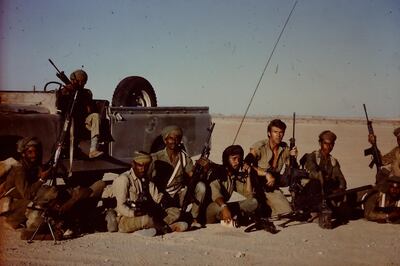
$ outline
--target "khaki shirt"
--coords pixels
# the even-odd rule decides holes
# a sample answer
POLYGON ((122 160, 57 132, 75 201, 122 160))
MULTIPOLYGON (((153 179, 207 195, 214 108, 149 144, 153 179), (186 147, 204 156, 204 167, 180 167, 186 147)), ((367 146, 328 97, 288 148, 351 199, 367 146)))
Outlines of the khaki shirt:
POLYGON ((306 158, 305 169, 309 172, 310 178, 318 179, 323 183, 328 183, 332 182, 337 183, 337 187, 329 187, 328 190, 339 188, 346 189, 347 185, 343 174, 340 168, 339 162, 334 157, 330 155, 326 160, 321 155, 320 150, 307 154, 306 158))
POLYGON ((211 197, 213 201, 214 201, 222 196, 226 202, 230 199, 225 197, 225 193, 221 191, 225 189, 229 196, 229 197, 232 195, 233 191, 235 191, 247 198, 251 198, 253 197, 252 190, 248 191, 246 188, 247 184, 247 179, 242 181, 237 179, 236 176, 229 176, 223 181, 219 179, 223 177, 220 177, 210 183, 211 193, 211 197), (234 190, 234 183, 234 181, 236 186, 236 190, 234 190), (221 186, 222 183, 223 189, 221 186))
MULTIPOLYGON (((132 209, 126 204, 128 200, 135 202, 138 198, 140 193, 143 192, 142 185, 142 181, 137 177, 132 169, 123 173, 116 178, 113 183, 113 193, 117 201, 117 205, 116 209, 119 215, 130 217, 134 217, 134 210, 132 209)), ((149 182, 149 192, 152 199, 159 204, 164 194, 159 193, 155 185, 151 182, 149 182)))
POLYGON ((265 139, 257 142, 250 147, 256 152, 256 158, 258 161, 258 167, 265 169, 269 169, 275 172, 281 172, 284 165, 289 165, 290 150, 286 143, 282 142, 278 149, 278 157, 277 164, 275 168, 272 167, 273 159, 274 154, 270 147, 269 143, 269 139, 265 139))
MULTIPOLYGON (((177 164, 171 162, 167 153, 166 149, 162 150, 152 154, 152 162, 149 168, 150 174, 151 172, 152 177, 161 178, 166 178, 165 183, 167 183, 171 176, 177 164), (156 161, 160 161, 165 162, 171 166, 168 173, 168 176, 164 177, 166 173, 156 173, 160 169, 156 169, 156 161)), ((189 174, 193 169, 193 162, 189 156, 181 151, 181 166, 178 168, 175 176, 169 185, 165 189, 176 191, 184 187, 186 182, 184 173, 189 174)))
POLYGON ((11 168, 6 178, 5 182, 1 185, 0 192, 0 197, 7 193, 11 191, 7 196, 18 199, 32 200, 35 197, 36 193, 43 183, 39 179, 39 167, 29 167, 23 163, 18 163, 11 168))
POLYGON ((391 175, 394 176, 400 176, 400 147, 398 146, 397 146, 388 153, 386 155, 382 156, 382 163, 384 166, 390 164, 391 166, 391 175))

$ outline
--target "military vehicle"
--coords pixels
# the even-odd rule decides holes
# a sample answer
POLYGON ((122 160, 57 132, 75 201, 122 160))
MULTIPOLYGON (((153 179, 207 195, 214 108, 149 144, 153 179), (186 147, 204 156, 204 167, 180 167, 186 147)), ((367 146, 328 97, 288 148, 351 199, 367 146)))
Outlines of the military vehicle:
MULTIPOLYGON (((68 152, 64 152, 61 162, 66 168, 70 167, 70 171, 76 176, 100 175, 106 172, 119 173, 129 168, 132 154, 134 150, 141 150, 151 152, 157 150, 160 144, 160 133, 165 126, 173 124, 182 127, 184 131, 183 143, 187 151, 192 157, 200 154, 208 134, 207 128, 211 123, 211 118, 208 107, 158 107, 156 95, 152 86, 146 79, 136 76, 132 76, 124 79, 118 84, 114 92, 111 105, 108 100, 95 100, 101 119, 101 135, 107 136, 102 149, 106 154, 98 159, 80 158, 68 159, 68 152)), ((42 91, 0 91, 0 161, 15 154, 15 143, 20 137, 37 136, 43 143, 43 161, 45 162, 51 158, 64 122, 56 107, 56 91, 60 89, 62 84, 53 80, 46 84, 42 91)), ((89 147, 90 140, 80 141, 80 149, 87 154, 89 147)))

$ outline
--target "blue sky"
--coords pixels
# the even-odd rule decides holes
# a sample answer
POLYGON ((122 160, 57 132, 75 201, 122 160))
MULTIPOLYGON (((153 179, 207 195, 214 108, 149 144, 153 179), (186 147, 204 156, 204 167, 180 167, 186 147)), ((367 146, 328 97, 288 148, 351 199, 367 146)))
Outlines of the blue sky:
MULTIPOLYGON (((0 0, 0 63, 0 88, 4 90, 30 90, 34 86, 41 89, 47 81, 56 80, 55 71, 46 59, 52 58, 60 68, 69 73, 83 65, 89 76, 88 87, 92 89, 95 97, 110 100, 117 83, 125 77, 135 75, 143 76, 151 82, 157 93, 159 106, 209 106, 211 113, 243 115, 270 53, 294 2, 285 0, 243 1, 228 0, 214 1, 209 0, 199 1, 120 1, 0 0)), ((265 74, 249 111, 249 115, 289 115, 295 112, 299 115, 312 115, 358 117, 363 116, 362 103, 366 103, 371 117, 400 118, 400 2, 384 0, 334 0, 299 0, 296 8, 265 74)))

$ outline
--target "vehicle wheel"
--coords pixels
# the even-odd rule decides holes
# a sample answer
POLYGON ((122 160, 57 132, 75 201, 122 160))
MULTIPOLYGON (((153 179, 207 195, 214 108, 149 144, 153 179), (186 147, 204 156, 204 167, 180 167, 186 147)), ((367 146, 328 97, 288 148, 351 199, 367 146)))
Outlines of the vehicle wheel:
POLYGON ((153 107, 157 106, 157 100, 155 92, 151 84, 145 79, 141 77, 135 76, 130 76, 120 81, 115 90, 113 95, 112 102, 112 106, 123 107, 153 107))

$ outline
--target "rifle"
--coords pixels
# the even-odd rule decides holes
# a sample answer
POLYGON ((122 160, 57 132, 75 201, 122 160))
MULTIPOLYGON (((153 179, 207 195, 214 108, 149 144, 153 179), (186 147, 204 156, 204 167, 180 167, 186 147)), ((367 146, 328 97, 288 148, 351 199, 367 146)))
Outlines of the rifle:
MULTIPOLYGON (((299 180, 298 175, 299 169, 297 161, 295 156, 290 155, 289 159, 290 163, 288 179, 289 191, 291 193, 292 197, 292 201, 296 193, 301 191, 302 187, 299 180)), ((295 127, 296 115, 294 111, 293 116, 293 129, 292 138, 290 138, 289 142, 290 142, 289 146, 291 151, 295 146, 295 127)))
MULTIPOLYGON (((382 161, 380 152, 375 141, 370 148, 364 150, 364 156, 372 155, 373 158, 369 165, 369 166, 371 169, 375 163, 377 171, 378 173, 381 169, 382 165, 382 161)), ((366 117, 368 130, 369 134, 371 134, 375 136, 374 131, 372 125, 372 121, 369 120, 365 104, 363 104, 364 109, 366 117)))
POLYGON ((269 219, 267 215, 268 211, 268 207, 266 201, 266 197, 264 191, 263 185, 259 183, 259 178, 260 178, 254 170, 251 170, 250 173, 251 183, 255 192, 255 196, 257 200, 258 204, 255 214, 253 218, 254 222, 245 229, 244 232, 250 232, 260 230, 264 230, 271 233, 271 234, 275 234, 279 232, 276 228, 273 222, 269 219))
POLYGON ((60 71, 57 67, 50 58, 49 60, 48 58, 49 61, 57 71, 56 76, 63 82, 64 82, 65 85, 70 85, 71 83, 71 82, 65 74, 64 71, 60 71))
MULTIPOLYGON (((55 177, 59 162, 59 158, 60 158, 63 146, 64 146, 66 137, 71 124, 72 117, 74 110, 75 105, 79 90, 75 90, 74 96, 69 104, 68 110, 66 113, 64 122, 62 130, 58 138, 55 149, 49 161, 46 165, 49 165, 50 169, 50 176, 53 177, 51 182, 52 186, 56 181, 55 177)), ((71 82, 65 74, 64 71, 60 71, 56 66, 50 58, 49 61, 57 71, 56 76, 61 80, 67 85, 71 85, 71 82)))
POLYGON ((366 185, 358 187, 350 189, 349 189, 342 191, 333 193, 326 196, 326 199, 332 199, 338 197, 347 195, 358 192, 366 190, 373 188, 373 186, 371 185, 366 185))
MULTIPOLYGON (((198 182, 202 180, 202 178, 204 171, 204 167, 197 162, 196 163, 194 167, 192 178, 191 176, 184 199, 182 206, 182 210, 187 213, 188 212, 189 212, 191 208, 190 207, 188 211, 188 207, 193 201, 197 201, 194 198, 194 194, 195 188, 198 182)), ((210 146, 211 138, 215 124, 213 122, 209 128, 207 128, 208 134, 206 141, 202 150, 200 158, 203 158, 208 159, 208 158, 210 154, 211 147, 210 146)))

